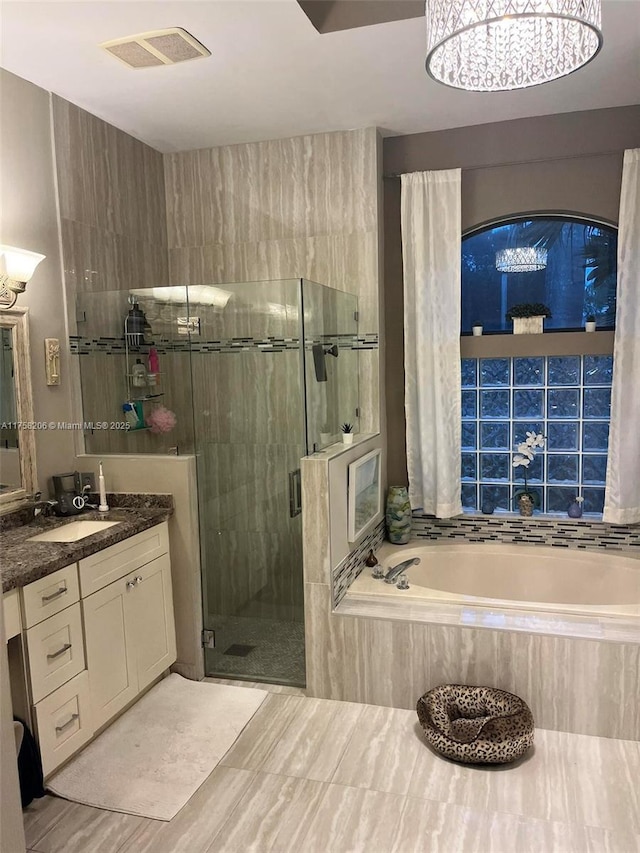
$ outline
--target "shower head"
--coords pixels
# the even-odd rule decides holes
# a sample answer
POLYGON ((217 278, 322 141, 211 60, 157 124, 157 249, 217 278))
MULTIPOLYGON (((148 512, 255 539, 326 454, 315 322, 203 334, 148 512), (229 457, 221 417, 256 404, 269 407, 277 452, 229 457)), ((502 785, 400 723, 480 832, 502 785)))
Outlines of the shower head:
POLYGON ((330 346, 325 350, 325 354, 327 355, 331 355, 337 358, 339 354, 338 346, 335 344, 330 346))

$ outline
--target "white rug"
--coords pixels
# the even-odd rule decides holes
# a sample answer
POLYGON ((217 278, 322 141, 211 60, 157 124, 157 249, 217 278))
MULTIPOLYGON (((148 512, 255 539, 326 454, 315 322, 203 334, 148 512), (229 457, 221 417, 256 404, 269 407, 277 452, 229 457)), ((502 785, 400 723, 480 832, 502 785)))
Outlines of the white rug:
POLYGON ((168 821, 173 818, 210 774, 268 695, 262 690, 191 681, 172 673, 156 686, 50 780, 46 787, 63 798, 99 808, 168 821))

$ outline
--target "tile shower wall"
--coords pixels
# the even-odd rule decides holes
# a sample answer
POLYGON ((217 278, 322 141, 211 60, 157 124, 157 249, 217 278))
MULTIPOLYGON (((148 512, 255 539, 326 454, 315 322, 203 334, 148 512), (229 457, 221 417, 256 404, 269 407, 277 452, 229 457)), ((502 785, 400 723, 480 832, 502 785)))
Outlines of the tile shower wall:
MULTIPOLYGON (((379 334, 379 203, 381 190, 378 170, 380 149, 377 131, 373 129, 331 133, 165 155, 165 163, 170 279, 172 284, 217 284, 285 279, 301 276, 356 295, 360 314, 359 331, 366 336, 379 334)), ((377 347, 358 353, 362 432, 375 432, 379 426, 379 364, 377 347)))
POLYGON ((527 431, 544 434, 547 439, 544 451, 538 453, 527 470, 528 483, 540 494, 542 512, 565 512, 576 494, 584 497, 583 512, 599 514, 603 511, 606 473, 613 357, 609 355, 462 359, 462 444, 461 469, 463 506, 468 509, 479 509, 489 500, 499 512, 513 509, 513 492, 523 485, 522 468, 512 468, 513 450, 525 440, 527 431))

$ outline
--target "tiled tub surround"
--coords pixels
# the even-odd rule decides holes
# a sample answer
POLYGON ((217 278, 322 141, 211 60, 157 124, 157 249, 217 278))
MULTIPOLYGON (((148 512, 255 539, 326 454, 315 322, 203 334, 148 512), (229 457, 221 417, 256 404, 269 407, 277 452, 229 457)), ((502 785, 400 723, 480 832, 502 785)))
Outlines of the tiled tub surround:
POLYGON ((478 542, 485 541, 519 542, 569 548, 587 549, 596 548, 640 549, 640 525, 626 526, 608 524, 599 520, 584 518, 575 521, 567 517, 550 518, 537 516, 526 518, 507 513, 489 516, 472 513, 445 520, 414 512, 413 521, 413 536, 421 539, 438 540, 442 539, 478 542))
POLYGON ((377 552, 383 544, 385 533, 385 522, 381 520, 332 572, 333 606, 337 606, 343 598, 354 581, 365 568, 365 562, 370 550, 377 552))
POLYGON ((30 521, 20 525, 12 527, 10 521, 0 529, 0 549, 2 553, 2 591, 6 592, 17 587, 22 587, 59 569, 167 520, 173 513, 173 503, 170 495, 133 495, 130 505, 124 502, 128 496, 121 494, 117 496, 107 495, 112 509, 103 513, 90 512, 67 518, 43 514, 34 519, 32 507, 30 521), (95 520, 114 521, 118 524, 74 542, 28 542, 31 537, 76 520, 95 520))

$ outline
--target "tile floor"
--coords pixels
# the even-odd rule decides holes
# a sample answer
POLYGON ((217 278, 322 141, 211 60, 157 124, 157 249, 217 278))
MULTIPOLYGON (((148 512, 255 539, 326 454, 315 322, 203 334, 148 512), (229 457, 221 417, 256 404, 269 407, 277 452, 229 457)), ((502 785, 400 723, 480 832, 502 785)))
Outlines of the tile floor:
POLYGON ((48 796, 28 807, 24 814, 28 848, 39 853, 236 853, 286 851, 301 853, 456 853, 640 853, 640 743, 537 730, 533 753, 513 766, 489 770, 462 766, 438 758, 422 741, 414 712, 304 697, 300 690, 257 685, 271 693, 218 767, 171 823, 108 812, 48 796))

